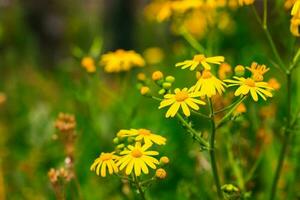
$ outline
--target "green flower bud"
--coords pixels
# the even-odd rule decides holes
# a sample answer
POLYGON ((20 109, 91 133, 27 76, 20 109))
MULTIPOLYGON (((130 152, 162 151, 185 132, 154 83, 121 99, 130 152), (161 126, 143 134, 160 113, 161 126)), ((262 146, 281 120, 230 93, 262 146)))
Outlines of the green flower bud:
POLYGON ((168 82, 164 82, 162 86, 163 86, 164 89, 170 89, 172 85, 172 84, 168 82))
POLYGON ((171 76, 167 76, 165 80, 170 83, 173 83, 175 81, 175 77, 171 76))
POLYGON ((160 89, 158 93, 160 94, 158 95, 163 95, 167 92, 166 91, 165 89, 161 89, 161 91, 160 89))
POLYGON ((243 76, 245 72, 245 68, 241 65, 237 65, 234 69, 235 75, 238 76, 243 76))
POLYGON ((118 137, 115 137, 113 140, 114 145, 115 144, 119 144, 119 142, 120 142, 118 137))

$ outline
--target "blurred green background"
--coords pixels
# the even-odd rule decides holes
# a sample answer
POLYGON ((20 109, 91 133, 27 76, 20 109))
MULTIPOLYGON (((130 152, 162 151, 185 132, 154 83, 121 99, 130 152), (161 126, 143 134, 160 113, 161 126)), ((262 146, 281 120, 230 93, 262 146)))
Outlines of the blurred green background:
MULTIPOLYGON (((75 114, 77 122, 77 135, 75 165, 81 188, 83 199, 133 199, 124 190, 122 182, 116 177, 101 178, 89 170, 90 166, 99 153, 113 149, 111 140, 120 129, 146 128, 167 138, 168 142, 160 151, 172 161, 167 169, 168 178, 156 183, 146 192, 151 199, 204 199, 215 199, 214 183, 211 175, 207 152, 201 152, 198 146, 186 133, 176 119, 164 119, 165 110, 158 110, 158 103, 139 94, 136 77, 137 73, 144 72, 150 76, 152 72, 158 69, 165 73, 176 77, 176 86, 183 87, 191 85, 194 74, 175 68, 175 63, 192 57, 197 52, 179 35, 175 35, 170 31, 168 22, 156 23, 146 20, 143 11, 148 1, 136 0, 111 0, 107 1, 87 0, 46 0, 42 1, 30 0, 23 1, 11 0, 0 0, 0 91, 6 95, 6 101, 0 104, 0 199, 28 199, 33 200, 56 199, 47 176, 49 168, 64 166, 63 146, 51 138, 55 132, 54 121, 60 111, 75 114), (118 49, 133 49, 142 54, 148 47, 160 47, 164 53, 164 59, 159 63, 119 74, 106 74, 99 66, 96 74, 88 74, 80 65, 80 58, 74 56, 74 49, 80 48, 83 55, 87 55, 95 40, 100 41, 102 47, 98 55, 118 49)), ((258 164, 253 176, 246 184, 246 189, 252 193, 251 199, 266 199, 271 184, 277 157, 282 139, 281 130, 286 108, 285 81, 281 75, 272 65, 273 56, 264 34, 256 21, 249 6, 234 10, 224 9, 230 15, 235 27, 228 34, 218 30, 211 30, 200 41, 203 45, 213 43, 212 55, 224 55, 227 62, 234 66, 238 64, 249 65, 253 60, 265 64, 271 68, 267 78, 275 77, 281 85, 281 89, 267 102, 254 103, 247 100, 247 112, 235 123, 221 130, 217 137, 217 158, 223 183, 237 184, 231 164, 228 162, 229 152, 233 152, 234 158, 239 164, 244 177, 248 175, 254 164, 258 164)), ((299 41, 292 37, 289 31, 289 12, 284 10, 282 1, 269 2, 269 27, 280 53, 286 62, 290 61, 299 41)), ((290 150, 279 185, 279 198, 288 196, 288 199, 300 199, 300 159, 299 134, 294 134, 292 141, 295 145, 290 150)), ((299 68, 294 75, 294 107, 299 101, 299 68)), ((210 125, 201 118, 193 117, 195 127, 202 131, 210 125)), ((261 1, 256 1, 257 10, 261 11, 261 1)), ((73 191, 75 186, 70 184, 67 189, 73 191)), ((75 195, 68 199, 79 199, 75 195)))

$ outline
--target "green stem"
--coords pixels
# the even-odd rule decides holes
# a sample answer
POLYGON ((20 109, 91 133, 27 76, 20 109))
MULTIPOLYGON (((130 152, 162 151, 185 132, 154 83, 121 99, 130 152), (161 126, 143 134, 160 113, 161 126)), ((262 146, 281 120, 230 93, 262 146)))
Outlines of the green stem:
MULTIPOLYGON (((260 25, 261 25, 264 32, 267 38, 270 45, 272 51, 280 67, 278 69, 282 71, 283 73, 285 70, 285 66, 278 52, 274 42, 267 26, 264 26, 264 25, 260 17, 259 16, 257 11, 254 5, 251 6, 256 19, 260 25)), ((275 66, 276 68, 276 65, 275 66)))
POLYGON ((218 123, 216 126, 216 128, 220 128, 229 118, 231 115, 236 109, 247 97, 248 96, 243 96, 243 97, 239 99, 240 100, 235 103, 237 104, 233 104, 235 105, 231 107, 231 108, 226 114, 218 123))
POLYGON ((136 186, 136 187, 139 192, 141 199, 142 200, 146 200, 144 192, 142 189, 137 177, 134 172, 133 174, 134 182, 136 186))
POLYGON ((284 134, 283 143, 279 156, 278 162, 273 180, 271 189, 270 200, 274 200, 276 195, 278 182, 279 180, 282 169, 289 144, 291 132, 287 130, 289 130, 292 124, 291 121, 291 117, 292 109, 291 111, 292 97, 292 78, 290 73, 287 73, 287 103, 288 107, 287 120, 287 126, 285 129, 284 134))
POLYGON ((210 119, 210 117, 202 113, 192 110, 191 111, 191 112, 201 117, 208 119, 210 119))
POLYGON ((217 165, 215 155, 215 144, 216 126, 214 116, 214 112, 212 103, 211 98, 208 98, 209 105, 210 109, 211 125, 211 130, 210 143, 210 147, 209 151, 210 157, 211 162, 212 172, 217 189, 218 198, 221 199, 223 199, 223 194, 222 194, 220 181, 218 173, 217 165))
POLYGON ((205 53, 205 49, 191 34, 184 28, 182 28, 181 33, 185 40, 196 50, 200 53, 205 53))
POLYGON ((209 144, 201 137, 200 137, 198 132, 194 129, 191 126, 178 112, 176 115, 177 117, 187 129, 188 129, 191 136, 193 138, 197 141, 198 141, 200 145, 204 146, 205 148, 209 148, 209 144))
POLYGON ((263 28, 266 29, 267 29, 267 0, 263 0, 263 6, 264 10, 263 15, 263 28))

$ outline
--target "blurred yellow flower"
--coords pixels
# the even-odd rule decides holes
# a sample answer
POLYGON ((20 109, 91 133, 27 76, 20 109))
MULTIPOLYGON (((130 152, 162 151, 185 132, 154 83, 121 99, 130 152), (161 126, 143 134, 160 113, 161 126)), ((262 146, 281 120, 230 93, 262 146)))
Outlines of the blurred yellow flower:
POLYGON ((151 157, 159 154, 157 151, 147 151, 151 145, 150 144, 146 144, 142 146, 140 145, 142 144, 138 142, 134 145, 136 146, 128 145, 126 150, 123 151, 119 154, 123 155, 117 163, 117 166, 119 166, 119 169, 122 170, 125 168, 125 173, 126 175, 130 175, 134 169, 135 176, 139 176, 141 175, 141 171, 145 174, 149 174, 148 166, 153 169, 156 169, 156 165, 160 164, 158 163, 160 162, 156 159, 157 158, 151 157))
POLYGON ((218 73, 218 75, 221 80, 225 79, 232 73, 232 69, 230 65, 227 63, 222 63, 219 68, 218 73))
POLYGON ((272 78, 268 81, 268 85, 274 89, 275 90, 279 90, 281 86, 279 82, 274 78, 272 78))
POLYGON ((82 57, 81 63, 82 67, 86 69, 86 71, 90 73, 94 73, 96 70, 94 59, 91 57, 84 57, 83 59, 82 57))
POLYGON ((7 98, 6 99, 6 94, 2 92, 0 92, 0 105, 4 103, 5 102, 7 98))
POLYGON ((165 164, 163 165, 169 164, 170 161, 168 157, 166 156, 164 156, 160 158, 160 163, 165 164))
POLYGON ((242 103, 238 105, 234 112, 235 115, 239 114, 244 113, 247 111, 246 107, 244 103, 242 103))
POLYGON ((183 13, 191 9, 196 9, 202 6, 205 3, 201 0, 181 0, 177 1, 172 1, 172 5, 171 5, 173 10, 176 12, 183 13))
POLYGON ((212 96, 217 94, 217 92, 221 95, 225 90, 224 86, 226 86, 226 84, 213 75, 210 70, 204 70, 201 75, 200 72, 197 72, 197 76, 198 80, 194 86, 193 85, 193 90, 197 92, 199 91, 200 92, 200 96, 203 96, 212 97, 212 96))
POLYGON ((294 5, 296 1, 299 1, 297 0, 285 0, 284 5, 285 8, 288 9, 292 8, 294 5))
POLYGON ((152 65, 160 63, 163 59, 164 57, 164 53, 161 48, 157 47, 153 47, 146 49, 144 52, 144 57, 147 63, 152 64, 152 65))
POLYGON ((292 17, 290 25, 290 30, 292 34, 293 35, 297 37, 299 37, 300 35, 299 26, 300 28, 300 15, 298 16, 296 15, 292 17))
POLYGON ((266 99, 266 97, 271 97, 274 95, 269 91, 274 89, 267 84, 269 83, 263 82, 257 82, 253 79, 252 78, 236 77, 236 76, 233 78, 237 80, 224 80, 225 82, 230 83, 228 86, 228 87, 235 86, 239 86, 237 90, 236 90, 234 94, 235 96, 246 95, 249 93, 250 93, 254 101, 258 101, 258 95, 264 99, 265 101, 266 99))
POLYGON ((180 62, 175 65, 176 67, 180 67, 183 69, 190 68, 191 71, 195 70, 198 65, 199 67, 200 63, 204 68, 205 69, 209 70, 211 69, 211 65, 210 67, 209 63, 214 64, 220 64, 225 61, 223 60, 226 59, 222 56, 206 57, 202 54, 199 54, 194 56, 193 60, 187 60, 183 62, 180 62))
POLYGON ((134 129, 126 130, 122 129, 124 130, 120 130, 117 135, 119 137, 129 137, 134 136, 136 141, 140 141, 138 142, 144 141, 144 143, 148 145, 152 145, 152 143, 154 143, 160 145, 165 145, 166 143, 166 138, 163 137, 159 135, 153 133, 149 130, 145 129, 134 129))
POLYGON ((205 102, 195 98, 196 97, 200 97, 200 93, 199 92, 195 92, 190 89, 189 91, 188 88, 184 88, 181 90, 177 88, 174 92, 176 93, 174 94, 167 94, 164 96, 164 100, 160 103, 159 109, 163 108, 164 107, 170 106, 165 116, 168 118, 169 117, 174 117, 178 111, 181 106, 181 108, 185 116, 190 116, 190 112, 189 107, 190 107, 195 110, 199 110, 199 106, 197 104, 201 105, 205 105, 206 103, 205 102))
POLYGON ((265 65, 258 65, 258 63, 254 62, 252 62, 251 67, 252 68, 246 67, 246 69, 248 69, 252 74, 252 76, 255 81, 263 81, 263 75, 267 72, 269 71, 269 67, 268 69, 265 65))
POLYGON ((144 87, 141 87, 140 91, 141 95, 145 95, 149 94, 150 90, 150 88, 146 86, 142 86, 144 87))
POLYGON ((106 72, 111 73, 124 71, 128 71, 133 67, 143 67, 145 64, 145 62, 141 55, 132 50, 128 51, 122 50, 123 49, 119 49, 114 52, 110 52, 106 54, 102 55, 100 63, 104 68, 106 72))
POLYGON ((118 172, 118 168, 115 162, 118 160, 118 156, 114 155, 114 152, 110 153, 101 153, 101 155, 96 159, 95 160, 93 164, 91 165, 90 170, 92 171, 96 171, 96 174, 99 175, 100 173, 100 167, 101 169, 101 175, 102 177, 106 177, 106 169, 108 169, 109 174, 117 173, 118 172))

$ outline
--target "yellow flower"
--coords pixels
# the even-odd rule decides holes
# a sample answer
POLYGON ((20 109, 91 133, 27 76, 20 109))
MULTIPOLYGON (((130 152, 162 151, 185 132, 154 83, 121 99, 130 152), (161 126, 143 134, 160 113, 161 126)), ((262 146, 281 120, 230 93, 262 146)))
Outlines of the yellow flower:
POLYGON ((217 94, 217 92, 221 95, 225 90, 224 86, 226 86, 225 83, 220 80, 213 75, 210 70, 204 70, 200 76, 200 72, 197 73, 199 74, 197 83, 193 86, 193 90, 197 92, 199 91, 200 92, 200 96, 203 96, 212 97, 212 96, 217 94))
POLYGON ((146 144, 142 146, 141 147, 141 143, 138 142, 134 145, 136 146, 128 145, 128 149, 121 152, 120 154, 123 155, 120 159, 117 164, 118 167, 119 165, 119 169, 122 170, 125 168, 125 172, 126 176, 131 174, 133 169, 136 176, 140 176, 141 175, 141 171, 145 174, 149 174, 148 166, 153 169, 156 169, 156 165, 160 164, 158 163, 160 162, 156 159, 157 158, 151 157, 159 154, 157 151, 147 151, 151 145, 150 144, 146 144))
POLYGON ((256 81, 263 81, 263 75, 267 72, 269 71, 269 67, 268 69, 265 65, 259 65, 255 62, 252 62, 251 67, 252 68, 246 67, 246 70, 247 68, 250 72, 251 71, 253 79, 256 81))
POLYGON ((211 68, 211 66, 209 64, 209 63, 214 64, 220 64, 225 61, 223 60, 226 59, 222 56, 206 57, 202 54, 199 54, 194 56, 193 60, 187 60, 183 62, 180 62, 175 65, 176 67, 181 66, 182 69, 190 68, 191 71, 195 70, 195 68, 201 64, 204 68, 210 70, 211 68))
POLYGON ((254 101, 258 101, 258 95, 264 99, 265 101, 266 99, 266 95, 267 97, 271 97, 273 96, 270 90, 274 90, 265 82, 256 82, 254 79, 250 78, 239 77, 235 77, 233 78, 237 80, 225 80, 225 82, 231 83, 227 86, 229 87, 234 86, 239 86, 239 88, 235 91, 234 95, 237 96, 242 95, 246 95, 249 93, 250 93, 254 101))
POLYGON ((164 156, 160 158, 160 163, 165 165, 169 163, 170 161, 168 157, 166 156, 164 156))
POLYGON ((231 74, 232 70, 231 66, 227 63, 222 63, 219 68, 218 72, 219 78, 222 80, 229 76, 231 74))
POLYGON ((128 130, 120 130, 117 135, 119 137, 126 137, 135 136, 135 140, 138 141, 139 141, 143 140, 145 144, 153 145, 151 144, 154 143, 160 145, 165 145, 166 143, 166 138, 163 137, 159 135, 153 133, 149 130, 145 129, 132 129, 128 130))
POLYGON ((139 54, 134 51, 130 50, 131 51, 127 51, 120 49, 114 52, 110 52, 106 54, 102 55, 100 63, 104 66, 105 71, 109 73, 125 71, 129 71, 131 68, 136 66, 138 67, 142 67, 146 64, 144 60, 139 54))
POLYGON ((106 167, 108 170, 109 174, 117 173, 118 172, 118 168, 115 162, 118 160, 118 156, 114 155, 114 152, 110 153, 101 153, 101 155, 96 159, 95 160, 93 164, 91 165, 90 170, 92 171, 96 171, 96 174, 99 175, 100 171, 100 167, 101 169, 101 176, 104 177, 106 176, 106 167))
POLYGON ((196 9, 200 7, 204 4, 203 1, 199 0, 182 0, 180 1, 173 1, 172 4, 172 8, 175 12, 182 13, 183 13, 191 9, 196 9))
POLYGON ((253 4, 255 0, 238 0, 239 5, 241 6, 245 5, 249 5, 253 4))
POLYGON ((291 15, 295 16, 293 15, 299 15, 300 13, 300 0, 296 0, 294 3, 291 11, 291 15))
POLYGON ((201 105, 205 105, 206 103, 205 102, 195 98, 195 97, 199 97, 201 96, 199 92, 194 92, 190 89, 184 88, 181 90, 177 88, 174 92, 176 93, 174 94, 167 94, 164 96, 164 100, 160 103, 159 109, 164 108, 162 107, 170 106, 165 116, 168 118, 169 117, 174 117, 178 111, 180 106, 185 116, 190 116, 190 112, 189 107, 190 107, 195 110, 199 110, 199 106, 197 104, 201 105))
POLYGON ((87 72, 92 73, 96 71, 95 62, 94 64, 94 59, 90 57, 84 57, 81 61, 81 63, 82 67, 86 69, 87 72))
POLYGON ((299 37, 300 35, 299 29, 300 25, 300 16, 296 16, 296 15, 292 17, 290 25, 290 30, 293 35, 297 37, 299 37))

